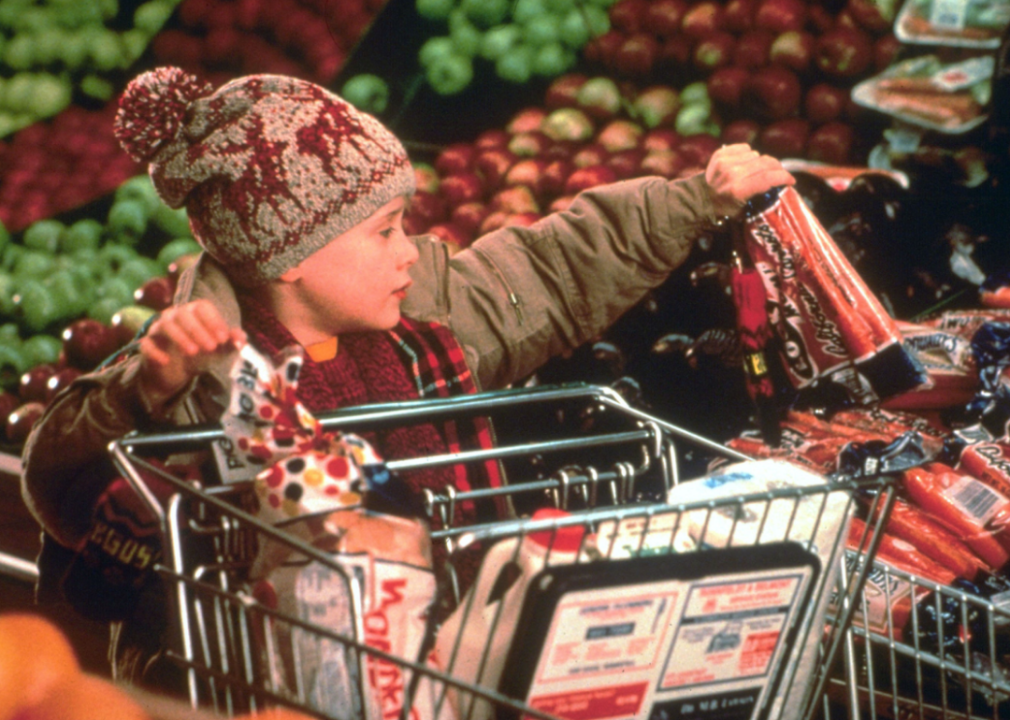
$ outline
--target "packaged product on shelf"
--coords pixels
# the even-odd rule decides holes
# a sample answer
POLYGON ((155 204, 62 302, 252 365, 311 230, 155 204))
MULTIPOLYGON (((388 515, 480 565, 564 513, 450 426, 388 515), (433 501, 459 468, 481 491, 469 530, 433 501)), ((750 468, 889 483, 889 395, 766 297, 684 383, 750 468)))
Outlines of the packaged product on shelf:
POLYGON ((852 89, 852 100, 858 104, 889 115, 907 123, 945 134, 963 134, 981 125, 986 119, 985 107, 989 101, 994 62, 990 55, 975 57, 955 63, 944 64, 937 55, 926 55, 899 62, 880 74, 858 84, 852 89))
POLYGON ((1010 24, 1010 3, 1005 0, 906 0, 895 22, 895 33, 899 40, 906 43, 992 49, 998 47, 1003 30, 1010 24))

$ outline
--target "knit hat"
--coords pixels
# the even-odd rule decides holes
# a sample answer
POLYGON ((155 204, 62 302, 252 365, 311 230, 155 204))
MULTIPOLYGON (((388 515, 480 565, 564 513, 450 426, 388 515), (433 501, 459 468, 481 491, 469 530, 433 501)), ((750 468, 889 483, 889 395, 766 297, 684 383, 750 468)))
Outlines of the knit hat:
POLYGON ((239 284, 252 285, 276 278, 398 196, 410 196, 414 190, 414 172, 403 146, 381 123, 320 86, 298 79, 270 74, 238 78, 217 89, 176 67, 162 67, 135 77, 122 96, 114 127, 118 140, 135 161, 146 163, 158 194, 172 209, 185 206, 195 238, 239 284))

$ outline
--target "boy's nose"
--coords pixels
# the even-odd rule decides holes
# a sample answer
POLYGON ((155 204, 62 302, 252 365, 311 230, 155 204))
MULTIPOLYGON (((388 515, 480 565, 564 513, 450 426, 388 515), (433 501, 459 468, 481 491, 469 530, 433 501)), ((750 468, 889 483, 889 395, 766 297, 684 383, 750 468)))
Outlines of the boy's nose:
POLYGON ((419 258, 419 252, 416 245, 408 234, 400 233, 400 241, 397 245, 396 254, 399 267, 404 268, 408 268, 415 264, 419 258))

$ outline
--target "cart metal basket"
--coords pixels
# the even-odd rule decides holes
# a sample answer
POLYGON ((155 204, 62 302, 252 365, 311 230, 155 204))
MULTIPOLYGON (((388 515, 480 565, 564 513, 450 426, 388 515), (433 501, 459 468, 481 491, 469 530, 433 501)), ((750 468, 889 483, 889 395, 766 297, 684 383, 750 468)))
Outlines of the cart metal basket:
POLYGON ((320 717, 544 718, 643 717, 815 717, 829 709, 829 690, 840 687, 856 694, 862 687, 857 647, 867 631, 849 627, 862 606, 862 591, 894 497, 892 480, 886 477, 770 490, 677 501, 677 490, 696 488, 689 480, 704 474, 712 458, 744 462, 748 457, 632 407, 610 388, 580 386, 525 389, 348 409, 319 417, 325 429, 357 432, 470 415, 490 416, 498 428, 519 427, 536 441, 500 442, 495 449, 387 462, 392 472, 497 459, 509 470, 508 487, 458 492, 452 487, 426 495, 432 542, 443 544, 449 561, 437 597, 420 651, 405 658, 369 640, 363 587, 357 577, 328 553, 255 516, 250 482, 220 484, 211 477, 196 485, 176 479, 146 458, 206 449, 224 438, 218 427, 127 437, 109 446, 114 462, 164 522, 163 557, 158 568, 171 591, 175 637, 167 655, 186 670, 191 703, 231 715, 272 705, 291 706, 320 717), (602 670, 606 664, 554 663, 561 648, 608 648, 591 642, 636 631, 631 621, 588 626, 581 645, 563 642, 575 619, 597 598, 642 597, 620 608, 656 608, 653 635, 634 636, 638 649, 656 643, 648 671, 660 680, 607 688, 591 680, 588 691, 545 692, 569 674, 602 670), (256 550, 264 542, 284 544, 305 564, 320 569, 341 587, 340 623, 320 623, 261 601, 247 575, 256 550), (511 567, 522 566, 534 537, 545 550, 515 615, 507 622, 504 595, 517 583, 493 590, 494 599, 477 601, 454 582, 453 559, 476 543, 511 567), (539 507, 563 508, 567 514, 509 519, 468 526, 453 526, 455 504, 497 497, 506 499, 522 516, 539 507), (872 497, 871 521, 851 564, 841 563, 856 494, 872 497), (770 579, 768 606, 753 605, 754 595, 705 595, 712 583, 735 590, 770 579), (147 489, 141 473, 155 473, 178 490, 164 505, 147 489), (722 669, 729 660, 760 688, 742 691, 722 669), (321 683, 315 663, 338 656, 340 668, 321 683), (687 672, 689 652, 705 640, 695 670, 687 672), (319 701, 320 684, 341 696, 334 704, 319 701), (563 551, 558 540, 574 529, 579 541, 563 551), (752 603, 733 612, 715 608, 722 601, 752 603), (709 596, 703 611, 690 604, 709 596))

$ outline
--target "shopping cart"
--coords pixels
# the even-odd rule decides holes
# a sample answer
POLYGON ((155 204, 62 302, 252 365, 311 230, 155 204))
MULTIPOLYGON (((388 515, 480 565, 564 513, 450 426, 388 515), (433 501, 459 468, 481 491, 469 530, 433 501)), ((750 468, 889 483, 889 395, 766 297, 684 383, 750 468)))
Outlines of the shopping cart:
POLYGON ((507 487, 458 492, 452 487, 425 494, 433 542, 445 546, 450 581, 439 584, 439 601, 452 612, 430 623, 418 653, 404 658, 369 641, 361 582, 330 554, 256 518, 251 480, 222 484, 211 476, 196 484, 180 481, 148 458, 205 450, 224 439, 218 426, 127 437, 109 446, 114 462, 164 522, 163 556, 159 569, 172 594, 174 639, 167 656, 185 670, 191 703, 231 715, 276 704, 328 718, 390 716, 389 706, 403 717, 474 718, 497 717, 702 717, 741 718, 814 717, 828 709, 828 689, 859 682, 851 625, 894 496, 890 478, 846 480, 692 499, 694 469, 749 459, 735 451, 631 407, 610 388, 580 385, 503 391, 463 397, 351 408, 320 416, 324 429, 358 432, 465 416, 487 416, 501 428, 518 424, 532 441, 500 441, 496 448, 388 462, 391 472, 498 459, 510 472, 507 487), (247 575, 258 548, 264 542, 284 544, 302 561, 339 582, 341 625, 321 625, 262 603, 247 575), (481 576, 464 595, 452 580, 453 557, 476 543, 512 570, 528 565, 531 543, 542 549, 533 573, 521 582, 498 571, 489 596, 480 598, 481 576), (503 497, 524 513, 535 507, 567 511, 465 526, 454 525, 456 504, 503 497), (860 495, 874 506, 855 563, 843 564, 849 518, 860 495), (325 680, 340 693, 339 707, 320 702, 318 669, 312 664, 337 655, 340 667, 325 680), (178 490, 166 503, 160 503, 143 482, 151 472, 178 490), (507 607, 507 594, 522 586, 521 600, 507 607), (611 620, 584 620, 601 611, 611 620), (642 621, 646 612, 656 613, 652 625, 642 621), (379 693, 375 682, 394 677, 379 693), (607 660, 616 647, 627 654, 607 660))

